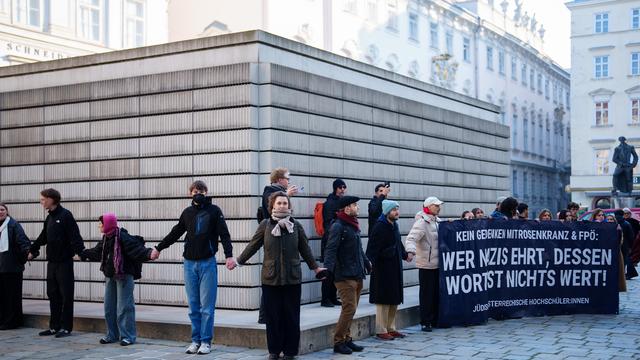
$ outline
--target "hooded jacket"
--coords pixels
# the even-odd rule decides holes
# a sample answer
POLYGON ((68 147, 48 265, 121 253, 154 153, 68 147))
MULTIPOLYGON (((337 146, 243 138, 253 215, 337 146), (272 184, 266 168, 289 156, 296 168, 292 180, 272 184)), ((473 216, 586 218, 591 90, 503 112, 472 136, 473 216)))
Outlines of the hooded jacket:
MULTIPOLYGON (((125 228, 120 228, 120 238, 123 262, 123 270, 125 274, 132 275, 135 280, 141 278, 141 274, 142 262, 150 260, 150 256, 152 249, 145 247, 142 238, 136 236, 130 235, 125 228)), ((106 277, 112 278, 115 274, 115 269, 113 261, 113 256, 115 236, 108 237, 104 235, 94 248, 84 250, 80 256, 83 261, 89 260, 101 262, 100 269, 106 277)))
POLYGON ((405 248, 408 253, 412 252, 416 254, 416 267, 422 269, 438 269, 439 265, 438 236, 438 231, 440 219, 437 216, 420 211, 415 216, 415 222, 406 238, 405 248))

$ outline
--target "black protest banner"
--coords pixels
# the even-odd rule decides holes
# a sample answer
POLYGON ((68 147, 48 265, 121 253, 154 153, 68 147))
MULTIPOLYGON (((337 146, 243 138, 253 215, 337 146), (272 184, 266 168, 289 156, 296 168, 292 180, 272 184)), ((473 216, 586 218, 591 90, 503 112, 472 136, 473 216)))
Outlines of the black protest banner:
POLYGON ((484 219, 480 220, 461 220, 440 223, 439 228, 440 293, 439 326, 483 324, 490 318, 501 319, 534 316, 581 313, 598 314, 618 314, 618 297, 619 247, 616 225, 612 223, 506 220, 484 219))

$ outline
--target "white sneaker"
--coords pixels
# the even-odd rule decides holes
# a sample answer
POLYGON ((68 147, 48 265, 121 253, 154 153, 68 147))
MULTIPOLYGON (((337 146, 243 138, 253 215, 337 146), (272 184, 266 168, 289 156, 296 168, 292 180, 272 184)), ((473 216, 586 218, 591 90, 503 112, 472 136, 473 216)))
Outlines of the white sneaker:
POLYGON ((191 344, 186 350, 186 353, 189 354, 196 354, 200 345, 199 343, 194 343, 196 342, 192 343, 191 344))
POLYGON ((200 346, 197 353, 200 355, 209 354, 211 351, 211 346, 212 345, 203 343, 200 346))

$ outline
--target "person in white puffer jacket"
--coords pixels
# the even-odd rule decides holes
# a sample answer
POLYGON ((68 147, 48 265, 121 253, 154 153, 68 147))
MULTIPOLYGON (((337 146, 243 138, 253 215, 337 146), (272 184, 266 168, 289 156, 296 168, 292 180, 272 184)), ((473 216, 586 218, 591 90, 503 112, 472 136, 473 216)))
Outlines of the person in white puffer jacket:
POLYGON ((423 204, 423 210, 416 214, 416 221, 412 227, 407 237, 405 246, 406 250, 409 255, 408 262, 415 256, 416 260, 416 266, 419 270, 419 297, 422 331, 431 332, 433 326, 437 326, 438 319, 439 285, 438 229, 440 220, 438 217, 442 203, 437 197, 428 197, 423 204))

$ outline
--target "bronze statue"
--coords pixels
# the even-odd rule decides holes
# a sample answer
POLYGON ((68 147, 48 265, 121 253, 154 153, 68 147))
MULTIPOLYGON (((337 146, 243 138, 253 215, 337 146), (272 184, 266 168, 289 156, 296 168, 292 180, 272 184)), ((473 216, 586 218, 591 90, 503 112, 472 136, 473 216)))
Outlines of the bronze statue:
POLYGON ((631 193, 633 189, 633 169, 637 166, 638 160, 638 156, 633 146, 627 144, 625 136, 622 136, 617 139, 621 142, 615 149, 612 161, 617 165, 613 175, 613 188, 612 193, 617 194, 617 190, 623 193, 631 193))

